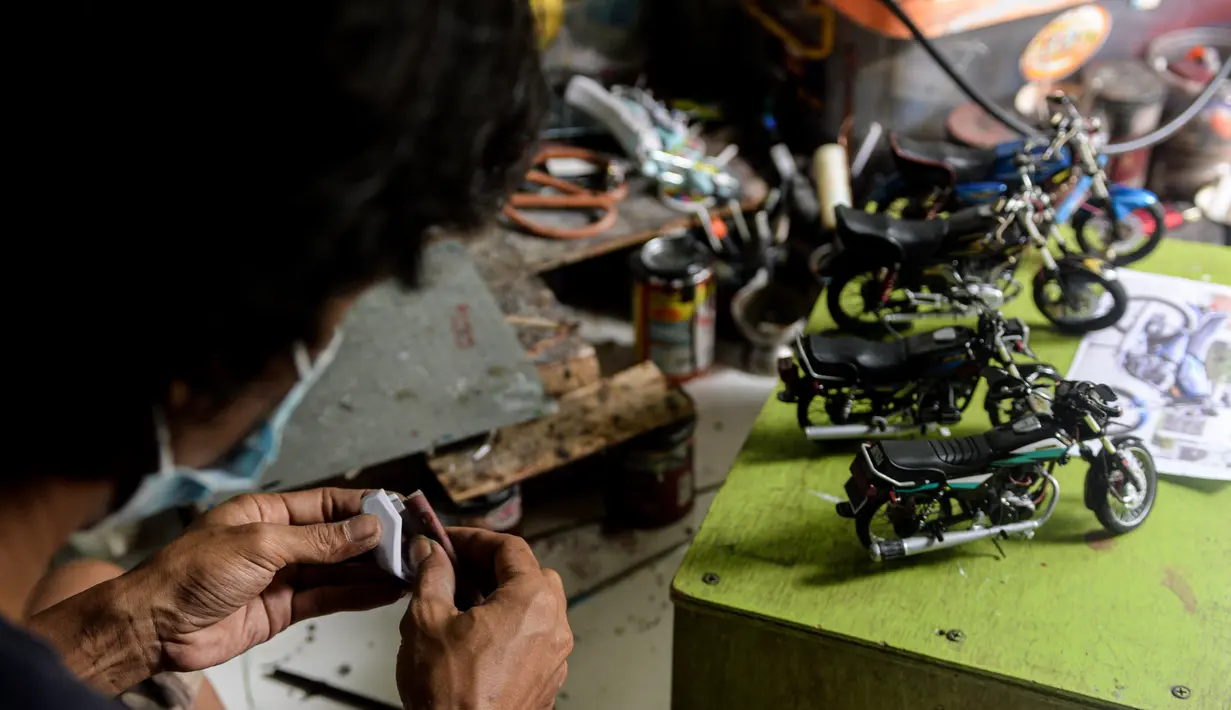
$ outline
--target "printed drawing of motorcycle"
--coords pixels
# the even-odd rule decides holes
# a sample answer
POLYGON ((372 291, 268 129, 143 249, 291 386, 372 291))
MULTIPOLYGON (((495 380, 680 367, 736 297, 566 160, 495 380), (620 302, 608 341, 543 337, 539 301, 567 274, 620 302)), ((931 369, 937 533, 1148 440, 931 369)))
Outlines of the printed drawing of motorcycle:
POLYGON ((1055 212, 1058 223, 1071 223, 1082 250, 1119 266, 1142 260, 1158 246, 1166 231, 1166 213, 1157 196, 1148 190, 1109 182, 1105 169, 1108 158, 1097 150, 1101 141, 1099 119, 1082 117, 1065 94, 1056 94, 1047 99, 1052 115, 1050 139, 1012 141, 987 150, 939 142, 918 141, 891 135, 890 142, 898 172, 874 191, 870 201, 883 210, 903 198, 909 199, 902 215, 923 218, 973 205, 988 204, 1021 188, 1016 160, 1027 156, 1035 166, 1029 175, 1034 183, 1051 187, 1064 194, 1055 212))
POLYGON ((887 329, 894 333, 918 319, 972 315, 985 310, 999 309, 1022 290, 1015 276, 1022 254, 1032 248, 1043 260, 1033 282, 1033 297, 1041 313, 1061 331, 1082 334, 1114 325, 1127 310, 1128 296, 1114 269, 1101 260, 1068 252, 1056 229, 1056 213, 1047 194, 1030 179, 1032 161, 1024 157, 1017 159, 1021 191, 992 205, 969 208, 939 220, 899 220, 885 215, 838 207, 836 237, 841 249, 827 266, 830 276, 826 296, 828 309, 839 329, 864 336, 878 335, 887 329))
POLYGON ((777 367, 785 388, 778 396, 781 401, 797 405, 797 420, 806 437, 815 441, 891 437, 940 431, 947 425, 957 423, 972 400, 975 387, 986 372, 1004 372, 1000 386, 990 388, 983 404, 992 422, 1001 423, 1020 412, 1013 384, 1024 382, 1043 387, 1061 380, 1058 371, 1043 363, 1015 363, 1014 354, 1035 357, 1028 347, 1029 329, 1020 319, 1004 319, 997 311, 982 313, 976 329, 963 326, 946 327, 900 340, 886 342, 820 334, 797 336, 793 356, 780 359, 777 367))
POLYGON ((1206 366, 1206 360, 1217 333, 1231 317, 1227 312, 1191 306, 1193 313, 1186 325, 1168 331, 1166 317, 1160 312, 1151 313, 1143 327, 1144 348, 1137 350, 1126 350, 1121 357, 1121 363, 1125 371, 1135 378, 1157 389, 1165 397, 1167 407, 1195 408, 1207 416, 1217 416, 1217 405, 1231 407, 1231 392, 1224 393, 1221 402, 1215 400, 1215 385, 1206 366))
MULTIPOLYGON (((1035 405, 1037 411, 978 435, 961 438, 869 442, 861 445, 844 488, 848 499, 836 505, 838 515, 855 520, 856 533, 874 560, 887 560, 956 546, 982 539, 1013 536, 1029 537, 1052 516, 1061 489, 1054 475, 1055 465, 1067 462, 1074 446, 1089 466, 1084 485, 1085 503, 1107 530, 1120 535, 1140 527, 1152 509, 1157 492, 1157 473, 1153 458, 1142 441, 1134 437, 1111 438, 1106 432, 1107 422, 1120 414, 1112 388, 1087 382, 1063 381, 1057 385, 1050 407, 1035 405), (1097 451, 1087 444, 1093 440, 1102 444, 1097 451)), ((1033 391, 1036 401, 1048 399, 1045 391, 1033 391)))

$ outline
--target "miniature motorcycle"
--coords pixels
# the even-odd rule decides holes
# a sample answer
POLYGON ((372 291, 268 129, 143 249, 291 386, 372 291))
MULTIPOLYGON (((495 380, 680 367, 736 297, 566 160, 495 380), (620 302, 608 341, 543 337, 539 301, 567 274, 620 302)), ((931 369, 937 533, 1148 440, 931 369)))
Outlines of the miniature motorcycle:
POLYGON ((1066 95, 1058 93, 1047 99, 1052 112, 1051 139, 1011 141, 987 150, 939 142, 918 141, 891 135, 890 142, 898 172, 874 191, 871 200, 881 210, 903 198, 910 200, 902 215, 924 217, 969 206, 990 203, 1021 187, 1015 161, 1020 157, 1029 157, 1034 166, 1029 177, 1037 184, 1068 190, 1057 209, 1058 223, 1072 222, 1079 244, 1086 253, 1104 258, 1119 267, 1144 258, 1156 248, 1166 231, 1165 212, 1157 196, 1150 191, 1109 182, 1105 169, 1108 157, 1098 152, 1099 120, 1083 118, 1066 95))
MULTIPOLYGON (((1037 411, 978 435, 956 439, 873 442, 861 445, 844 488, 849 500, 836 504, 838 514, 855 520, 857 535, 874 560, 886 560, 942 549, 980 540, 1014 535, 1028 538, 1053 515, 1061 489, 1053 473, 1056 465, 1066 463, 1074 446, 1090 466, 1085 477, 1085 503, 1107 530, 1120 535, 1140 527, 1152 509, 1157 491, 1157 472, 1151 455, 1141 440, 1130 436, 1112 440, 1105 431, 1109 420, 1120 415, 1112 388, 1087 382, 1064 381, 1057 385, 1051 407, 1037 406, 1037 411), (1087 443, 1096 440, 1102 445, 1097 451, 1087 443)), ((1035 400, 1047 400, 1046 392, 1034 390, 1035 400)))
POLYGON ((863 335, 875 335, 887 328, 893 332, 917 319, 971 315, 980 311, 999 309, 1019 293, 1022 285, 1014 278, 1021 254, 1029 248, 1036 249, 1044 262, 1033 283, 1033 297, 1041 313, 1062 332, 1089 333, 1115 324, 1127 310, 1128 296, 1112 268, 1100 260, 1070 253, 1058 235, 1049 197, 1035 186, 1029 176, 1031 163, 1024 159, 1018 161, 1022 191, 992 207, 987 205, 962 210, 945 219, 910 221, 837 207, 837 236, 842 248, 832 263, 826 297, 829 312, 840 329, 863 335))
POLYGON ((984 405, 993 423, 1000 423, 1017 413, 1016 383, 1025 382, 1038 387, 1062 379, 1055 369, 1043 363, 1015 363, 1013 352, 1035 357, 1028 347, 1029 329, 1019 318, 1006 320, 996 311, 988 311, 980 317, 977 330, 962 326, 947 327, 899 340, 885 342, 819 334, 797 336, 793 357, 780 358, 777 370, 786 388, 777 395, 781 401, 797 405, 797 421, 807 438, 818 441, 857 438, 879 438, 941 430, 944 426, 957 423, 970 403, 980 378, 993 362, 1005 376, 989 389, 984 405), (829 424, 821 424, 823 414, 829 424))

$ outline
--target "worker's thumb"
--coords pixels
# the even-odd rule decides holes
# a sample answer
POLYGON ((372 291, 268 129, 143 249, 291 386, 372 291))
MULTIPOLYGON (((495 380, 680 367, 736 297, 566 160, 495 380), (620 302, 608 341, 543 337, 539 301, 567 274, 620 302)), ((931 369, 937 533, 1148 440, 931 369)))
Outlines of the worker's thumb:
POLYGON ((242 536, 246 542, 236 547, 246 547, 284 566, 292 563, 331 564, 346 561, 375 547, 379 541, 381 526, 379 519, 372 515, 360 515, 344 521, 307 525, 286 525, 267 523, 253 523, 235 528, 235 533, 242 536))
POLYGON ((407 559, 415 573, 414 591, 417 600, 428 605, 444 605, 448 608, 453 609, 456 584, 454 569, 447 555, 439 544, 423 536, 418 536, 412 542, 407 559))

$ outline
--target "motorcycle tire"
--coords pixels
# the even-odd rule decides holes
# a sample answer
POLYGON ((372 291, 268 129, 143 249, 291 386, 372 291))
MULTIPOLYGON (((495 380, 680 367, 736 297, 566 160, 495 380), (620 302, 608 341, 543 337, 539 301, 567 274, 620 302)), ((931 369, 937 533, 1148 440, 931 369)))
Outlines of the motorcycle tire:
MULTIPOLYGON (((1140 261, 1153 252, 1159 245, 1166 232, 1166 213, 1161 203, 1155 203, 1145 208, 1154 220, 1155 227, 1152 233, 1144 237, 1136 249, 1126 252, 1117 252, 1109 262, 1116 266, 1122 266, 1140 261)), ((1106 234, 1102 235, 1103 248, 1093 243, 1087 234, 1086 229, 1090 220, 1098 215, 1089 209, 1079 209, 1071 222, 1077 241, 1084 253, 1106 259, 1106 234)), ((1104 224, 1118 232, 1118 224, 1108 206, 1100 200, 1090 203, 1102 211, 1105 217, 1104 224)), ((1139 219, 1135 215, 1131 219, 1139 219)))
POLYGON ((1091 270, 1083 270, 1078 278, 1099 284, 1113 299, 1112 305, 1106 314, 1097 317, 1083 320, 1058 320, 1042 305, 1047 302, 1046 289, 1047 285, 1056 279, 1057 274, 1062 278, 1073 279, 1075 274, 1064 274, 1060 272, 1034 279, 1033 288, 1033 295, 1036 307, 1058 330, 1065 333, 1078 334, 1093 332, 1115 325, 1128 310, 1128 295, 1124 286, 1118 279, 1110 279, 1091 270))
MULTIPOLYGON (((859 277, 872 272, 874 268, 862 268, 851 265, 840 257, 834 264, 833 275, 826 288, 826 301, 829 312, 838 330, 863 337, 879 337, 886 333, 887 329, 883 322, 863 320, 858 316, 871 312, 863 310, 854 315, 846 313, 842 306, 842 292, 850 282, 859 277)), ((898 328, 905 331, 907 323, 898 328)))
POLYGON ((1131 521, 1125 521, 1113 511, 1109 500, 1110 484, 1106 470, 1107 462, 1101 462, 1091 466, 1087 474, 1087 504, 1093 511, 1101 524, 1109 531, 1117 535, 1127 533, 1138 528, 1144 523, 1152 509, 1157 493, 1158 480, 1157 471, 1152 457, 1141 440, 1134 438, 1126 438, 1115 442, 1121 455, 1133 455, 1140 461, 1145 461, 1143 465, 1147 488, 1146 497, 1141 506, 1141 510, 1131 521))
POLYGON ((876 500, 869 500, 854 516, 857 536, 864 548, 869 548, 872 542, 870 528, 871 521, 882 506, 886 505, 889 501, 888 497, 883 497, 876 500))

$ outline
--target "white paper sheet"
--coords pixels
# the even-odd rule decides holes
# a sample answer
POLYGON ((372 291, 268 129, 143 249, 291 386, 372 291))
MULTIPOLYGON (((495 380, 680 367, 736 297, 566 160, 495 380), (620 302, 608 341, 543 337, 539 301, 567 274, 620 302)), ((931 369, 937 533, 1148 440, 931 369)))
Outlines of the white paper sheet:
POLYGON ((1128 310, 1117 326, 1085 336, 1067 377, 1108 384, 1121 396, 1117 404, 1126 409, 1118 433, 1130 432, 1144 440, 1153 454, 1160 474, 1231 481, 1231 287, 1121 269, 1119 274, 1131 298, 1128 310))

